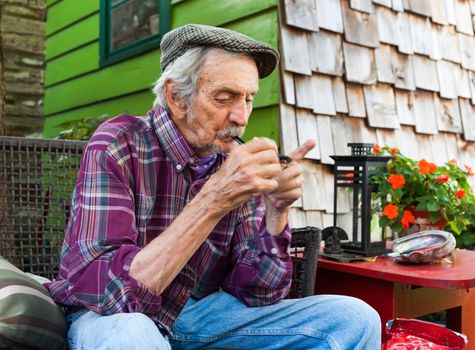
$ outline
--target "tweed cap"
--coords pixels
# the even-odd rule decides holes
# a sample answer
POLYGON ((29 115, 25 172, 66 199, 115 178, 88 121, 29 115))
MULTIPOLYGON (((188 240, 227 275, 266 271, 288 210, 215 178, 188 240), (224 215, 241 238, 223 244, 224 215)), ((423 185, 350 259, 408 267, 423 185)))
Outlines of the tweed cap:
POLYGON ((188 24, 177 28, 165 34, 161 42, 160 47, 162 51, 160 63, 162 71, 165 71, 166 67, 177 58, 185 53, 188 49, 199 46, 214 47, 237 53, 248 53, 255 60, 259 74, 259 78, 263 78, 272 73, 279 61, 279 53, 268 44, 258 41, 240 33, 226 29, 204 25, 192 24, 188 24))

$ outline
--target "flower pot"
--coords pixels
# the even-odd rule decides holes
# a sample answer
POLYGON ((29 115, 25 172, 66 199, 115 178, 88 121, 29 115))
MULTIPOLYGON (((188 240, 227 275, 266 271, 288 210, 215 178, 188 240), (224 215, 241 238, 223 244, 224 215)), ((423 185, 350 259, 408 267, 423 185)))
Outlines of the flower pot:
POLYGON ((399 237, 403 237, 414 233, 422 231, 435 230, 444 230, 447 224, 447 222, 442 216, 437 222, 433 223, 430 220, 429 212, 427 211, 417 210, 414 206, 409 206, 408 209, 412 214, 415 218, 414 223, 408 228, 403 229, 399 234, 399 237))

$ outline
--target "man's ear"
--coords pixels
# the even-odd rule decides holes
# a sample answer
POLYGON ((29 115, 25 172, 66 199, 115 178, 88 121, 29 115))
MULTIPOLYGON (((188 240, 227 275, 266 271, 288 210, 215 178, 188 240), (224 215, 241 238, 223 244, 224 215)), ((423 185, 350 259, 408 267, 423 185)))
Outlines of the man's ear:
POLYGON ((184 102, 178 99, 176 95, 173 90, 173 86, 170 80, 165 81, 165 95, 168 107, 173 117, 177 119, 182 119, 186 118, 186 114, 187 108, 184 102))

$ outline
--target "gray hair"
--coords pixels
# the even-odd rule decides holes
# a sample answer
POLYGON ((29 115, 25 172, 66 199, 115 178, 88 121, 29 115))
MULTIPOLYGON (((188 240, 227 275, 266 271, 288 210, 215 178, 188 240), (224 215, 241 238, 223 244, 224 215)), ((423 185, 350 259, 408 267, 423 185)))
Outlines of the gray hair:
POLYGON ((205 59, 212 53, 216 52, 231 55, 253 57, 246 53, 235 53, 212 47, 206 47, 200 46, 194 47, 188 50, 167 66, 165 70, 159 78, 153 85, 152 91, 156 96, 153 104, 153 108, 163 107, 170 112, 166 99, 165 92, 165 82, 170 79, 173 92, 180 101, 184 102, 187 107, 187 113, 190 118, 193 114, 192 107, 194 98, 197 90, 197 85, 200 74, 200 70, 205 59))

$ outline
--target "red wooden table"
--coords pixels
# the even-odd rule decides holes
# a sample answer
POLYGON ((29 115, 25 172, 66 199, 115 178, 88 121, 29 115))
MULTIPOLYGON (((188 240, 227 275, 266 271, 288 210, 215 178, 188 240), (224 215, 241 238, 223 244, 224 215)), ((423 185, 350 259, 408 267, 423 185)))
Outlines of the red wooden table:
POLYGON ((377 310, 382 320, 383 332, 383 340, 388 339, 384 331, 386 322, 396 317, 412 318, 447 309, 447 326, 451 329, 462 333, 468 336, 469 341, 467 349, 475 350, 475 251, 457 250, 454 264, 445 263, 429 265, 406 265, 395 263, 393 258, 381 256, 374 262, 341 263, 319 258, 316 288, 316 294, 336 294, 352 296, 362 299, 377 310))

